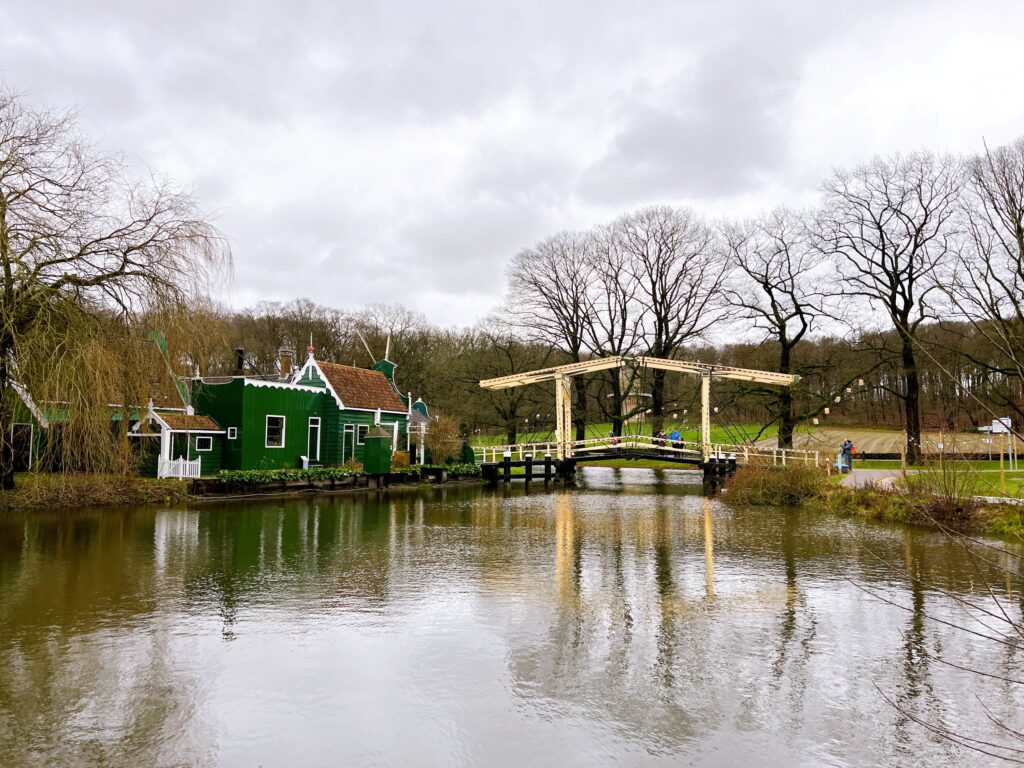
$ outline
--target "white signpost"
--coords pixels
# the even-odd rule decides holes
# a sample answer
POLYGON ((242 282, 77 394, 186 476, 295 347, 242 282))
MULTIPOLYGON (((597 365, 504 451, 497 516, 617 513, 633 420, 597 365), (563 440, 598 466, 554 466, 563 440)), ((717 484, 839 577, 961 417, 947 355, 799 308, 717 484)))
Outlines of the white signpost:
POLYGON ((1008 435, 1005 439, 1010 470, 1013 471, 1017 468, 1017 454, 1016 441, 1012 436, 1012 421, 1011 417, 1004 417, 1002 418, 993 420, 988 428, 982 427, 981 430, 993 434, 999 434, 1008 435))

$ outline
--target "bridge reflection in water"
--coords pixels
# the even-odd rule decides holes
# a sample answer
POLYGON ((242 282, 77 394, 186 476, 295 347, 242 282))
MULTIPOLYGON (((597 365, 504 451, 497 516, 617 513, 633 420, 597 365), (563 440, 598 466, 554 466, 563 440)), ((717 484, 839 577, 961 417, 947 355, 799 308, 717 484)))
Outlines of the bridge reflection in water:
POLYGON ((406 496, 286 500, 215 508, 16 515, 0 519, 0 745, 7 764, 260 763, 522 764, 623 762, 641 764, 970 764, 966 752, 935 742, 881 699, 879 688, 909 712, 987 737, 997 735, 974 696, 1011 723, 1024 704, 1018 691, 995 680, 968 678, 942 661, 967 658, 981 670, 1013 669, 1015 653, 970 638, 938 620, 963 621, 962 608, 951 595, 989 605, 982 583, 1006 584, 1005 609, 1021 616, 1019 573, 1007 574, 1021 548, 1006 553, 960 546, 938 533, 827 517, 797 510, 734 509, 672 472, 589 468, 574 488, 507 486, 488 491, 452 487, 406 496), (873 599, 864 588, 891 598, 902 610, 873 599))

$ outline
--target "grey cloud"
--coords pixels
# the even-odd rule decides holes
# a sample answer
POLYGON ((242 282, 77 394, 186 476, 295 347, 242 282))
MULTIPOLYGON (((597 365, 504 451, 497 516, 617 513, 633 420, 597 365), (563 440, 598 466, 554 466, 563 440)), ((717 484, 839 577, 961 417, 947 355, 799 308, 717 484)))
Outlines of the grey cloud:
POLYGON ((630 104, 623 109, 623 128, 619 131, 604 157, 584 172, 581 193, 602 203, 623 204, 647 197, 691 198, 728 195, 757 183, 758 175, 782 168, 789 153, 788 119, 791 101, 799 81, 800 63, 793 54, 773 49, 754 49, 746 41, 716 51, 703 58, 693 72, 682 72, 663 103, 630 104))
MULTIPOLYGON (((384 0, 376 2, 188 0, 162 5, 113 0, 8 3, 0 45, 0 78, 39 102, 80 108, 83 129, 102 143, 194 190, 231 242, 237 263, 232 302, 304 296, 344 308, 377 301, 404 301, 439 321, 470 323, 500 297, 504 264, 516 251, 549 234, 608 219, 624 208, 660 201, 712 204, 756 196, 763 180, 801 190, 819 179, 794 142, 807 63, 815 53, 843 44, 856 56, 866 30, 884 30, 902 15, 941 14, 959 5, 953 0, 891 4, 876 0, 845 6, 801 0, 770 8, 753 0, 727 4, 669 0, 627 6, 611 0, 574 0, 548 5, 384 0)), ((890 60, 863 63, 898 81, 899 51, 890 60)), ((962 62, 986 79, 1013 75, 987 71, 982 57, 962 62)), ((884 116, 874 118, 877 142, 888 136, 884 116)), ((951 125, 959 118, 955 99, 945 111, 951 125)))

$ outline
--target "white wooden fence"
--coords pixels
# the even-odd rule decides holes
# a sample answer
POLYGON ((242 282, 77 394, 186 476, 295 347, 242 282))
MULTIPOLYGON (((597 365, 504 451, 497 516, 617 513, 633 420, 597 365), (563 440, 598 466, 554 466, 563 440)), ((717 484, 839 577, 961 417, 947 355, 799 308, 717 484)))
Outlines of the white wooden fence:
POLYGON ((197 458, 193 460, 189 460, 182 457, 168 460, 160 457, 158 461, 158 478, 167 478, 198 479, 201 475, 201 458, 197 458))
MULTIPOLYGON (((652 451, 666 455, 699 459, 702 455, 701 445, 645 435, 628 435, 620 438, 602 437, 571 442, 572 453, 576 455, 612 449, 652 451)), ((821 466, 820 452, 744 445, 710 444, 710 455, 719 458, 735 458, 739 464, 754 463, 768 463, 784 466, 791 464, 821 466)), ((536 461, 542 461, 545 455, 556 456, 557 444, 553 442, 538 443, 521 443, 506 445, 475 446, 473 450, 478 462, 500 462, 506 451, 510 453, 512 460, 522 461, 528 453, 536 461)))

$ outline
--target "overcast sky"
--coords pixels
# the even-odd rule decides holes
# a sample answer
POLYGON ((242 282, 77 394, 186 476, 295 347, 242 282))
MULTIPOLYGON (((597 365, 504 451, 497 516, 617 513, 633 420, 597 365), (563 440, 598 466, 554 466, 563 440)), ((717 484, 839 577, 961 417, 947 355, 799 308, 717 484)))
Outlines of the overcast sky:
POLYGON ((585 227, 650 203, 686 204, 711 216, 752 214, 774 205, 812 202, 819 182, 832 166, 859 162, 877 154, 923 147, 964 153, 1023 134, 1024 1, 886 2, 562 2, 232 2, 181 0, 173 4, 91 0, 15 0, 5 4, 0 50, 0 79, 38 102, 78 108, 84 129, 103 144, 193 190, 230 240, 237 267, 224 301, 236 306, 305 296, 346 309, 373 302, 403 302, 443 325, 473 323, 501 299, 504 264, 520 249, 559 230, 585 227))

